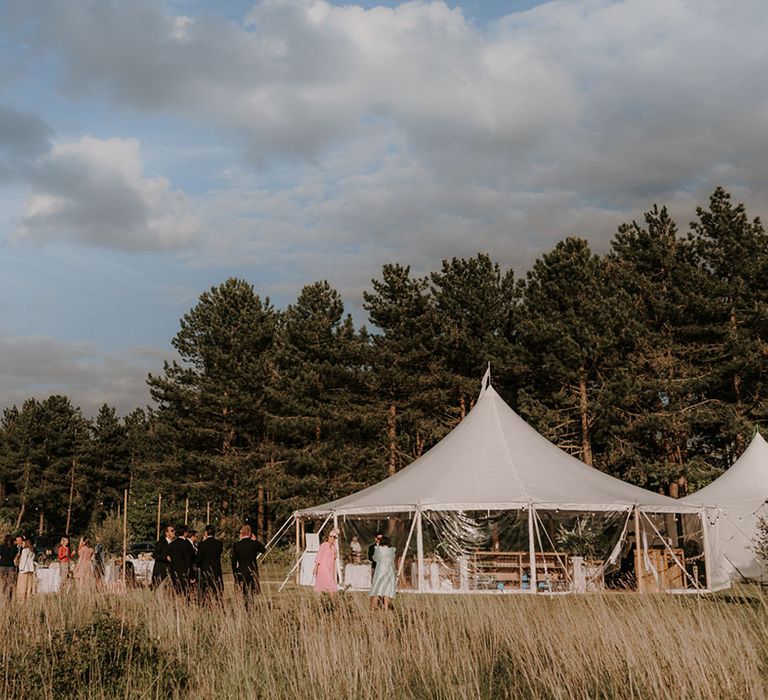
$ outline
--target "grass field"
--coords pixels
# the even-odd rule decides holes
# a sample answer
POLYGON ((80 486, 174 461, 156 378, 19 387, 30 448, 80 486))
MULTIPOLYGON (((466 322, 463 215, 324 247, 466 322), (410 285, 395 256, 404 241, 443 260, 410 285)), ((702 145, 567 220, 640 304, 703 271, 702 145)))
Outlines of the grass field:
POLYGON ((399 595, 394 611, 369 611, 365 594, 340 594, 329 600, 297 589, 277 594, 275 585, 270 585, 248 613, 229 589, 222 609, 201 609, 149 592, 40 595, 28 603, 0 607, 2 662, 0 697, 7 698, 383 698, 671 698, 763 698, 768 696, 768 597, 756 590, 709 597, 618 594, 549 597, 520 595, 458 596, 399 595))

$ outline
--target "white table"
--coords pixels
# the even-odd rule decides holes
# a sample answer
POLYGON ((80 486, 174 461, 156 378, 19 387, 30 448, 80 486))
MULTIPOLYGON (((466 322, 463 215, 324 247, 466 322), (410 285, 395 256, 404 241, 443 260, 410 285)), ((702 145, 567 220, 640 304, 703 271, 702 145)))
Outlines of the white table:
POLYGON ((36 569, 37 585, 37 593, 55 593, 59 591, 60 585, 60 574, 59 565, 47 567, 39 567, 36 569))
POLYGON ((372 575, 372 570, 370 564, 346 564, 344 572, 344 585, 356 589, 369 589, 371 585, 372 575))

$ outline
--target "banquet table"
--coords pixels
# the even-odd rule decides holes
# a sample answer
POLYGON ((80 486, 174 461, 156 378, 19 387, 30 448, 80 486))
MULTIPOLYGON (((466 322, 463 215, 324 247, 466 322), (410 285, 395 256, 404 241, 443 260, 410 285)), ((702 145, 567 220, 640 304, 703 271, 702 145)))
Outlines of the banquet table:
POLYGON ((61 581, 60 576, 59 565, 54 565, 47 567, 39 567, 36 569, 37 585, 37 593, 54 593, 59 591, 61 581))
POLYGON ((368 564, 346 564, 344 572, 344 585, 356 589, 369 589, 371 585, 371 566, 368 564))

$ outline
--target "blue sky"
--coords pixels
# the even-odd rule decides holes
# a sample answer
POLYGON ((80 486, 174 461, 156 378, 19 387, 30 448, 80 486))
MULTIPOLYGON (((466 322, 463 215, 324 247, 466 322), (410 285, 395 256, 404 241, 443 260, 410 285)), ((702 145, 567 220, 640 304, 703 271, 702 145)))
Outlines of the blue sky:
POLYGON ((0 407, 56 392, 67 394, 90 415, 104 401, 124 412, 149 401, 143 377, 160 370, 181 317, 204 290, 232 276, 243 277, 284 308, 305 284, 324 278, 340 290, 359 322, 361 294, 386 262, 403 262, 420 274, 438 267, 443 258, 486 252, 519 274, 565 235, 581 235, 602 251, 621 222, 641 216, 653 203, 668 204, 683 228, 716 185, 724 185, 756 215, 766 215, 768 192, 764 130, 768 119, 766 13, 758 1, 645 0, 385 2, 331 3, 322 0, 206 1, 6 0, 0 6, 0 407))

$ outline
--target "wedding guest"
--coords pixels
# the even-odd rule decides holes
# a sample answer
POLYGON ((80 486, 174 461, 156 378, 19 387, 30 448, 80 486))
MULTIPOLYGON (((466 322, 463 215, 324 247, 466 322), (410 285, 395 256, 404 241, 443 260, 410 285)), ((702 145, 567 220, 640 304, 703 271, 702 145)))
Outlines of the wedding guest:
POLYGON ((213 600, 221 601, 223 590, 223 578, 221 564, 221 559, 223 551, 223 543, 215 537, 215 526, 208 524, 205 529, 205 535, 198 548, 196 562, 198 568, 199 583, 198 587, 200 603, 207 603, 213 600))
POLYGON ((83 537, 79 542, 77 555, 78 559, 74 567, 73 576, 76 585, 78 589, 83 590, 91 587, 95 581, 93 566, 94 549, 91 545, 91 540, 87 537, 83 537))
POLYGON ((16 583, 16 568, 14 561, 17 551, 15 546, 13 537, 8 533, 0 547, 0 595, 7 600, 11 598, 13 589, 16 583))
POLYGON ((361 555, 362 549, 359 540, 357 536, 353 536, 350 545, 350 559, 351 563, 356 564, 361 564, 361 555))
POLYGON ((374 537, 374 541, 368 548, 368 559, 371 563, 372 572, 375 571, 376 565, 376 561, 374 560, 374 556, 375 548, 380 544, 381 540, 384 536, 382 532, 377 532, 374 537))
POLYGON ((168 547, 175 538, 175 529, 173 525, 167 524, 163 534, 155 545, 152 555, 154 561, 150 588, 155 591, 162 583, 168 575, 169 571, 169 562, 168 547))
POLYGON ((24 542, 19 563, 19 570, 17 586, 17 595, 19 600, 23 600, 33 595, 35 591, 35 555, 33 541, 27 537, 24 542))
POLYGON ((194 547, 188 538, 189 531, 186 525, 182 531, 182 536, 173 540, 168 544, 167 551, 169 559, 169 570, 172 584, 175 592, 184 595, 189 594, 190 576, 195 557, 194 547))
POLYGON ((314 585, 315 592, 333 594, 337 591, 336 570, 336 563, 338 555, 337 545, 338 533, 337 529, 333 529, 329 532, 325 541, 321 544, 316 556, 313 572, 315 578, 314 585))
POLYGON ((63 583, 70 575, 70 567, 72 558, 71 550, 68 537, 65 536, 61 538, 59 546, 57 550, 57 559, 59 563, 60 571, 60 579, 63 583))
POLYGON ((369 596, 371 609, 377 608, 380 601, 386 609, 391 609, 396 590, 396 582, 395 559, 396 551, 387 537, 383 536, 373 552, 373 559, 376 564, 369 596))
POLYGON ((265 546, 259 541, 253 538, 251 527, 247 525, 243 525, 240 530, 240 539, 233 545, 231 557, 232 568, 236 585, 241 589, 247 609, 250 605, 253 596, 260 593, 260 585, 258 571, 258 555, 266 552, 265 546))

